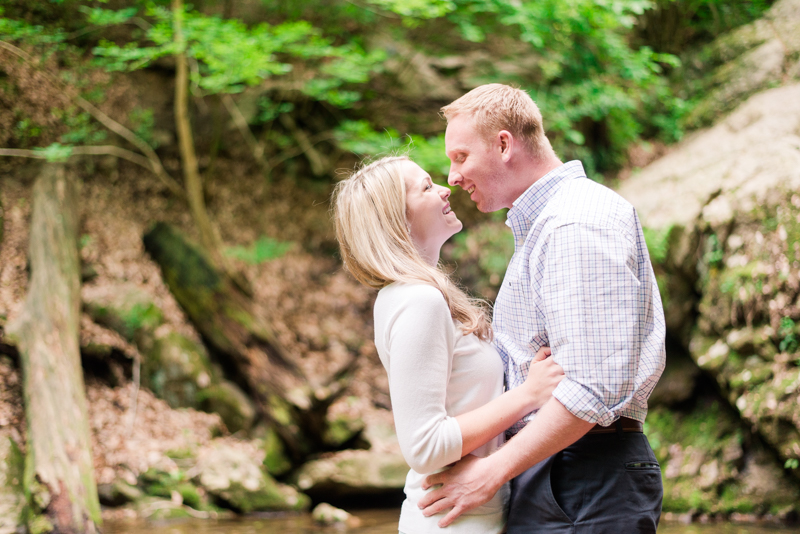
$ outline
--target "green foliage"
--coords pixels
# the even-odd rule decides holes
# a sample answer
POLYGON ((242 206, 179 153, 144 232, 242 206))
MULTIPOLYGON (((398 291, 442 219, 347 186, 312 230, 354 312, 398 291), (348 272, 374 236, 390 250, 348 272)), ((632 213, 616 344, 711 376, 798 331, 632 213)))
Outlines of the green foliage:
POLYGON ((123 324, 124 331, 128 339, 134 339, 135 333, 142 329, 153 330, 163 322, 163 316, 159 308, 151 303, 136 303, 127 310, 124 311, 121 317, 123 324))
POLYGON ((74 113, 74 110, 66 110, 62 115, 63 122, 68 127, 68 131, 59 138, 61 142, 68 145, 89 144, 94 144, 106 139, 107 135, 105 131, 103 131, 87 112, 74 113))
POLYGON ((795 322, 789 317, 782 317, 779 328, 778 335, 782 338, 779 344, 779 349, 781 352, 792 353, 796 353, 800 347, 800 342, 795 331, 795 322))
POLYGON ((368 121, 344 121, 334 132, 335 139, 340 147, 362 156, 377 157, 393 154, 407 154, 412 160, 429 173, 437 183, 443 183, 449 173, 450 162, 445 153, 444 134, 427 138, 422 136, 409 134, 402 136, 394 129, 387 129, 383 132, 379 132, 373 129, 368 121))
POLYGON ((157 148, 158 144, 154 137, 155 118, 152 109, 134 109, 129 116, 132 131, 152 147, 157 148))
POLYGON ((24 118, 16 123, 15 137, 24 145, 33 141, 40 136, 42 132, 42 128, 30 119, 24 118))
POLYGON ((661 107, 658 119, 671 130, 666 136, 676 137, 680 135, 675 124, 665 124, 665 118, 680 101, 670 98, 670 92, 662 73, 664 65, 675 65, 679 61, 672 55, 657 53, 648 47, 631 48, 628 38, 636 21, 652 4, 646 0, 531 0, 514 2, 506 0, 456 0, 454 8, 445 17, 459 29, 462 39, 480 43, 492 34, 513 37, 528 46, 528 53, 537 56, 536 68, 513 75, 490 69, 484 74, 485 81, 501 81, 519 84, 528 91, 544 111, 547 129, 557 151, 569 157, 577 153, 583 155, 589 168, 608 169, 620 164, 624 158, 627 146, 640 135, 643 123, 660 133, 660 126, 649 122, 649 110, 641 103, 648 100, 650 108, 661 107), (590 133, 595 144, 588 153, 576 149, 585 144, 590 133), (602 144, 598 145, 597 135, 592 132, 599 126, 604 132, 602 144))
POLYGON ((706 251, 703 257, 703 261, 710 267, 720 267, 724 256, 724 252, 716 234, 711 234, 708 238, 706 244, 706 251))
POLYGON ((290 102, 275 102, 271 99, 267 97, 262 97, 259 101, 259 111, 254 122, 256 124, 261 124, 268 123, 272 121, 282 114, 291 112, 294 108, 294 104, 290 102))
POLYGON ((787 469, 796 469, 800 468, 800 461, 796 458, 790 458, 785 461, 784 468, 787 469))
POLYGON ((424 19, 428 19, 441 17, 455 10, 457 6, 455 2, 448 0, 366 0, 371 4, 399 14, 406 18, 406 25, 415 25, 412 19, 417 18, 424 19))
POLYGON ((0 6, 0 40, 15 41, 19 41, 32 45, 53 44, 63 42, 66 37, 65 31, 59 29, 50 30, 41 25, 36 25, 20 20, 16 20, 4 17, 4 9, 0 6))
POLYGON ((501 221, 492 221, 460 233, 453 237, 454 246, 449 252, 449 258, 458 263, 458 270, 464 285, 483 297, 491 300, 496 296, 510 260, 515 250, 513 235, 501 221))
POLYGON ((285 75, 291 72, 295 66, 291 61, 296 61, 305 69, 316 67, 316 75, 302 85, 301 90, 312 97, 330 102, 340 107, 347 107, 359 99, 360 93, 343 88, 347 84, 366 82, 385 56, 381 50, 367 52, 356 43, 335 47, 329 39, 322 37, 320 31, 304 21, 292 21, 277 25, 262 23, 250 27, 238 20, 206 15, 187 9, 182 13, 175 14, 165 8, 150 4, 145 13, 155 23, 146 32, 141 42, 131 42, 121 46, 104 40, 93 51, 107 70, 133 70, 145 67, 161 57, 185 53, 194 66, 190 74, 192 85, 206 93, 237 93, 268 78, 285 75), (173 27, 173 16, 182 17, 183 39, 176 43, 173 27))
POLYGON ((294 244, 291 242, 284 242, 276 240, 267 236, 262 236, 255 242, 247 247, 238 246, 226 248, 225 254, 230 257, 243 261, 246 263, 256 265, 282 256, 291 249, 294 244))
POLYGON ((647 247, 653 264, 661 264, 666 260, 669 249, 669 237, 673 227, 674 226, 670 225, 662 229, 657 230, 646 227, 642 227, 647 247))
POLYGON ((92 8, 85 6, 79 6, 78 10, 85 14, 89 24, 100 26, 122 24, 127 22, 138 14, 138 8, 132 7, 118 10, 114 10, 101 8, 92 8))
POLYGON ((62 145, 56 142, 44 148, 34 148, 33 151, 44 158, 49 162, 55 162, 64 161, 72 155, 73 147, 62 145))

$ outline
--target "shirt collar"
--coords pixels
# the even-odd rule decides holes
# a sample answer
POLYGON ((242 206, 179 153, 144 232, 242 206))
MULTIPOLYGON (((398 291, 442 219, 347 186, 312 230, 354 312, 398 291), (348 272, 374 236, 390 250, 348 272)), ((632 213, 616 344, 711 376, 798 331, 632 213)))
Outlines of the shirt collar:
POLYGON ((510 227, 514 236, 517 247, 523 243, 534 221, 565 179, 586 176, 582 163, 576 159, 561 165, 536 181, 514 201, 510 210, 508 211, 506 225, 510 227))

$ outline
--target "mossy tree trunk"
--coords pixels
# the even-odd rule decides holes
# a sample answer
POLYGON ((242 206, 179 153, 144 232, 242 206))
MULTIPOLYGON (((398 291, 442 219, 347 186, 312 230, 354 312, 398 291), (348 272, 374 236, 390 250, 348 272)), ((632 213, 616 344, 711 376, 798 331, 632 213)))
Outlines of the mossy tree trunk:
POLYGON ((222 242, 209 214, 205 203, 203 181, 199 169, 189 111, 189 70, 186 49, 187 45, 183 33, 183 21, 184 9, 183 0, 172 0, 174 39, 177 50, 175 56, 176 68, 174 102, 175 122, 187 201, 202 244, 215 266, 228 276, 234 284, 247 294, 252 294, 252 289, 249 283, 241 273, 235 271, 222 253, 222 242))
POLYGON ((33 210, 29 243, 31 275, 27 297, 20 313, 8 326, 7 333, 18 346, 24 378, 24 392, 27 426, 27 451, 24 484, 31 508, 29 529, 65 533, 87 533, 96 531, 95 524, 100 522, 100 509, 94 476, 84 383, 79 351, 80 275, 77 239, 78 226, 77 189, 61 165, 45 164, 33 187, 33 210))
POLYGON ((261 416, 273 423, 295 462, 303 461, 309 454, 330 449, 332 445, 326 441, 328 408, 345 390, 351 367, 344 367, 324 385, 312 392, 312 387, 267 324, 254 313, 252 302, 231 283, 228 278, 220 274, 199 250, 187 242, 176 230, 164 223, 158 223, 144 237, 145 249, 160 266, 167 285, 232 379, 248 390, 255 401, 261 416))

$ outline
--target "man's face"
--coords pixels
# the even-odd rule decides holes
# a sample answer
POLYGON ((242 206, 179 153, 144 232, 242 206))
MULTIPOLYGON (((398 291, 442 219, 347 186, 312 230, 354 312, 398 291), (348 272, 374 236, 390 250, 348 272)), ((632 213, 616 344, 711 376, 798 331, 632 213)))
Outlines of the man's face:
POLYGON ((511 205, 507 198, 508 194, 504 189, 507 179, 504 173, 505 168, 502 158, 502 147, 498 138, 488 141, 477 132, 472 117, 465 115, 458 115, 449 120, 445 135, 446 154, 451 162, 448 183, 453 186, 457 185, 468 192, 480 211, 485 212, 492 212, 511 205))

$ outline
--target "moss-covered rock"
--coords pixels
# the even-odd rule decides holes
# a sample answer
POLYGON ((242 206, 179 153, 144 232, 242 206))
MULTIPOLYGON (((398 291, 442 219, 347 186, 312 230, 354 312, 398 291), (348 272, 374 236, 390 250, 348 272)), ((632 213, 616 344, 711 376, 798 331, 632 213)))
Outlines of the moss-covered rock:
POLYGON ((138 501, 144 496, 144 492, 139 488, 130 484, 122 479, 117 478, 110 483, 104 484, 98 484, 98 494, 101 505, 116 507, 138 501))
POLYGON ((779 0, 762 18, 719 37, 715 41, 684 59, 684 78, 689 92, 698 98, 686 121, 688 126, 694 128, 707 125, 721 115, 730 111, 750 96, 760 91, 784 84, 787 79, 800 79, 798 56, 800 52, 800 40, 796 36, 800 34, 800 2, 796 0, 779 0))
POLYGON ((263 432, 263 438, 264 458, 263 465, 267 472, 273 476, 279 477, 289 472, 292 468, 292 464, 285 450, 285 446, 276 432, 271 428, 265 428, 263 432))
POLYGON ((147 344, 153 336, 157 328, 164 323, 164 317, 162 311, 155 304, 151 296, 134 284, 125 283, 117 285, 110 289, 106 288, 87 288, 82 292, 83 308, 95 322, 105 326, 117 332, 129 341, 147 344))
POLYGON ((345 450, 305 464, 293 478, 299 488, 316 499, 332 500, 356 496, 391 494, 401 491, 405 484, 405 479, 409 469, 400 453, 377 452, 366 450, 345 450))
POLYGON ((199 392, 210 387, 217 379, 206 350, 203 345, 175 331, 168 331, 154 339, 149 350, 145 351, 142 369, 142 383, 159 397, 167 401, 173 408, 180 407, 199 408, 204 397, 199 392))
POLYGON ((249 513, 259 511, 301 511, 309 508, 311 501, 308 497, 290 486, 276 482, 273 478, 263 471, 260 460, 253 458, 242 451, 224 444, 218 443, 205 448, 201 451, 195 468, 198 474, 196 479, 201 486, 220 503, 241 513, 249 513))
POLYGON ((241 431, 248 431, 252 426, 256 418, 256 410, 252 402, 242 390, 230 381, 222 380, 217 384, 213 384, 196 392, 199 408, 204 411, 219 414, 228 429, 232 434, 241 431))
POLYGON ((11 534, 16 533, 18 528, 22 523, 22 514, 25 502, 22 484, 23 480, 24 458, 16 443, 12 438, 9 429, 0 429, 0 534, 11 534))
POLYGON ((667 512, 700 514, 767 513, 784 515, 800 511, 800 491, 775 462, 757 440, 750 439, 740 427, 735 415, 715 402, 704 402, 697 405, 688 414, 674 414, 662 408, 653 409, 647 419, 646 432, 661 466, 664 486, 663 510, 667 512))
MULTIPOLYGON (((693 291, 679 299, 665 299, 669 332, 687 347, 697 365, 715 379, 727 402, 779 457, 778 470, 800 463, 800 324, 800 156, 798 136, 800 129, 800 85, 791 85, 758 94, 713 128, 700 133, 620 186, 620 193, 633 203, 651 234, 667 234, 662 249, 651 247, 656 270, 668 281, 667 286, 691 285, 693 291)), ((777 3, 775 7, 793 5, 786 1, 777 3)))

